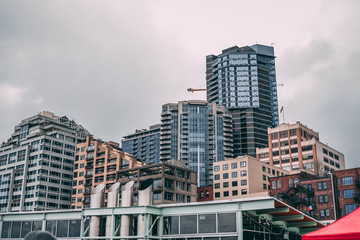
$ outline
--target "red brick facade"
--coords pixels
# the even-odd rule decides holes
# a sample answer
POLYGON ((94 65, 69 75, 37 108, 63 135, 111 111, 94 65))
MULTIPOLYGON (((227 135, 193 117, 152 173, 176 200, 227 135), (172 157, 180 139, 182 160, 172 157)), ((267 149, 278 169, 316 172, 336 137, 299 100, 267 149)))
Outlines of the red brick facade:
POLYGON ((301 211, 306 213, 321 221, 334 220, 342 217, 359 207, 360 199, 360 168, 356 168, 354 169, 341 170, 333 172, 334 189, 334 194, 333 194, 330 174, 329 177, 322 178, 303 172, 298 174, 276 177, 271 178, 271 186, 270 195, 274 197, 278 198, 301 211), (334 216, 334 197, 335 195, 335 205, 336 219, 334 216), (295 182, 299 182, 296 186, 295 182))
POLYGON ((360 200, 360 177, 359 179, 360 172, 360 168, 351 169, 336 171, 334 173, 336 194, 338 201, 338 216, 341 217, 345 215, 359 206, 360 200))
POLYGON ((213 199, 213 186, 208 186, 206 187, 199 187, 197 190, 197 200, 198 202, 203 201, 212 201, 213 199))
POLYGON ((310 174, 303 172, 299 174, 283 176, 271 178, 271 186, 270 195, 280 199, 281 200, 303 212, 321 221, 333 220, 334 218, 333 198, 331 182, 331 178, 320 178, 310 174))

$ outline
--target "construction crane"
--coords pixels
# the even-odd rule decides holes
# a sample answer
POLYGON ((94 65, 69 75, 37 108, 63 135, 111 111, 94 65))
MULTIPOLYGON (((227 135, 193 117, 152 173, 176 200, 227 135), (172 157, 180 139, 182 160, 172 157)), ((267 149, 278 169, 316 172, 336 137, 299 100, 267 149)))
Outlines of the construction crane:
POLYGON ((193 93, 196 91, 206 91, 206 89, 197 88, 199 89, 188 88, 187 91, 193 93))

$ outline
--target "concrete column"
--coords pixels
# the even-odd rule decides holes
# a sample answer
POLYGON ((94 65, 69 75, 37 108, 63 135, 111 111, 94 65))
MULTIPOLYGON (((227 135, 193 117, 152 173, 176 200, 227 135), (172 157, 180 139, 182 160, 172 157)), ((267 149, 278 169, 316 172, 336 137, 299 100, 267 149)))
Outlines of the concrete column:
MULTIPOLYGON (((133 191, 134 181, 130 181, 122 187, 121 192, 122 195, 121 200, 121 207, 128 207, 132 206, 133 198, 133 191)), ((122 214, 121 219, 120 236, 129 236, 130 234, 130 216, 128 215, 123 215, 122 214)))
MULTIPOLYGON (((90 208, 100 208, 104 206, 104 198, 105 184, 103 183, 94 188, 94 189, 91 195, 90 204, 90 208)), ((90 220, 90 229, 89 236, 91 237, 95 237, 99 236, 100 230, 100 217, 98 216, 92 216, 90 220)))
MULTIPOLYGON (((117 207, 118 203, 118 196, 120 185, 119 181, 110 187, 108 191, 107 204, 107 206, 108 208, 113 207, 117 207)), ((114 232, 114 227, 113 220, 114 220, 112 216, 107 216, 106 225, 106 236, 111 238, 114 232)))
MULTIPOLYGON (((140 185, 138 196, 138 206, 150 206, 152 203, 153 183, 153 179, 148 179, 148 180, 141 182, 140 185)), ((138 217, 137 235, 140 236, 144 236, 148 232, 144 229, 150 227, 148 226, 149 222, 145 220, 148 220, 149 216, 145 216, 144 214, 139 214, 138 217)))

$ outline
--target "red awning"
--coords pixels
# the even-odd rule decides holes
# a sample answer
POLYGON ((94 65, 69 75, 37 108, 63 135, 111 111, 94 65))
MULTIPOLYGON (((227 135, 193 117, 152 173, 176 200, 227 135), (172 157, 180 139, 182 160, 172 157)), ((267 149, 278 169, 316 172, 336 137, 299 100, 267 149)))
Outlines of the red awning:
POLYGON ((313 232, 306 234, 302 236, 302 240, 322 240, 345 239, 360 239, 360 207, 352 212, 333 223, 327 226, 313 232))

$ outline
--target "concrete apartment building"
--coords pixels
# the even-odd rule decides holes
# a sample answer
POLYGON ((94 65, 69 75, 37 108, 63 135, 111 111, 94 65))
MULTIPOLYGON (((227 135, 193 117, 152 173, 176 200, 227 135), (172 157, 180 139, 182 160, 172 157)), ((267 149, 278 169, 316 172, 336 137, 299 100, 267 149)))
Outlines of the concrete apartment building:
POLYGON ((330 223, 348 214, 359 207, 360 199, 360 168, 356 168, 352 169, 338 170, 328 174, 326 177, 319 177, 310 172, 302 171, 296 174, 271 178, 271 188, 270 195, 279 199, 314 218, 324 223, 330 223))
POLYGON ((278 167, 288 171, 292 171, 302 169, 308 170, 313 172, 317 175, 323 175, 330 171, 340 170, 345 168, 344 154, 319 141, 319 133, 314 131, 306 126, 301 124, 299 121, 294 124, 283 123, 277 127, 268 129, 268 135, 269 147, 265 148, 257 148, 257 158, 258 160, 278 167))
POLYGON ((7 141, 1 144, 0 149, 0 212, 33 211, 59 209, 69 209, 71 204, 71 199, 73 175, 76 147, 77 142, 85 138, 89 133, 82 126, 67 118, 66 116, 60 117, 50 112, 44 111, 21 121, 21 123, 15 126, 15 131, 7 141))
POLYGON ((139 200, 137 198, 138 194, 139 182, 145 181, 149 179, 153 179, 153 205, 175 203, 179 202, 184 203, 197 201, 197 183, 196 172, 190 170, 186 168, 184 163, 176 160, 169 160, 171 161, 161 163, 132 168, 117 170, 117 181, 123 185, 130 181, 135 181, 134 202, 135 206, 139 200))
POLYGON ((172 159, 181 161, 185 163, 186 167, 193 171, 197 172, 197 183, 199 187, 212 185, 212 180, 213 163, 217 161, 221 161, 227 158, 233 157, 232 120, 225 107, 199 100, 192 100, 188 101, 181 101, 177 103, 170 103, 162 106, 160 142, 160 161, 167 161, 172 159))
POLYGON ((149 126, 149 129, 136 130, 135 133, 124 136, 122 142, 122 149, 126 152, 135 156, 140 160, 146 162, 147 164, 151 164, 160 163, 160 124, 149 126))
POLYGON ((90 204, 90 196, 93 189, 98 185, 102 183, 106 183, 106 192, 110 185, 116 182, 116 172, 121 169, 138 167, 144 164, 143 162, 139 161, 133 156, 123 151, 119 146, 119 144, 111 141, 107 142, 97 139, 93 139, 92 137, 88 137, 82 142, 77 144, 76 160, 74 166, 74 177, 72 193, 72 201, 71 208, 88 208, 90 204))
POLYGON ((274 47, 257 44, 252 46, 246 46, 242 47, 234 46, 223 50, 221 54, 217 55, 210 55, 206 56, 207 102, 214 103, 227 107, 232 117, 233 123, 234 149, 234 157, 246 155, 256 157, 256 148, 268 146, 267 127, 276 127, 279 121, 278 116, 277 86, 276 81, 274 47))
POLYGON ((268 190, 270 190, 270 177, 281 176, 289 173, 287 171, 258 161, 254 158, 246 155, 244 156, 214 163, 214 200, 218 200, 239 198, 259 196, 268 196, 268 190))

